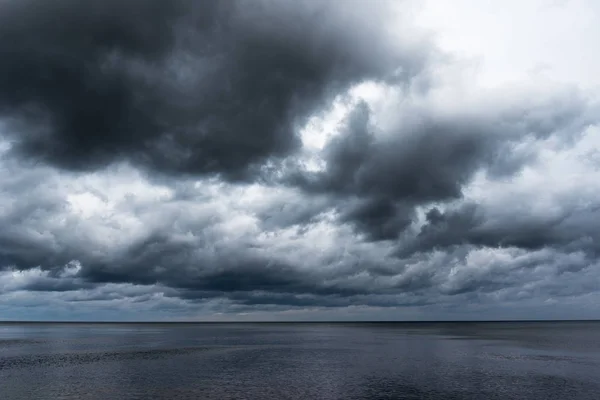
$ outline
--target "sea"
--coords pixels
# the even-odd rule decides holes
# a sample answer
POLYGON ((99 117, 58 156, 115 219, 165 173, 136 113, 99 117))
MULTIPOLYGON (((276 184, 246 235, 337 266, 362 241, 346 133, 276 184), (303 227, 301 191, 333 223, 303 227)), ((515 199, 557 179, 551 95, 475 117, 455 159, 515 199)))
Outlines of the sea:
POLYGON ((0 323, 0 400, 104 399, 394 399, 505 400, 600 399, 600 323, 583 321, 560 322, 312 323, 0 323))

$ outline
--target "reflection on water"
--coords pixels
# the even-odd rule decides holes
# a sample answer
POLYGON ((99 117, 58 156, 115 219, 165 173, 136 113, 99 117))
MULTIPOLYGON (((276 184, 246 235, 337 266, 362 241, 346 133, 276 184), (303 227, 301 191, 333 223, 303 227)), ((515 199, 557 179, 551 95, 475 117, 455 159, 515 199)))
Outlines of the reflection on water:
POLYGON ((599 399, 600 388, 600 324, 589 322, 546 322, 542 323, 330 324, 0 324, 0 399, 12 399, 319 399, 599 399))

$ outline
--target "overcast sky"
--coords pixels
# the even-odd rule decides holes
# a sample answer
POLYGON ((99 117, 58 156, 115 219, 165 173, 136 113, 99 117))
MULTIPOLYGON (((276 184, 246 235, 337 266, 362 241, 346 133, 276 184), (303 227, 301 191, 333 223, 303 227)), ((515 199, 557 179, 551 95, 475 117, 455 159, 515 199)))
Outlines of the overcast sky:
POLYGON ((187 0, 0 0, 0 320, 452 320, 600 318, 600 54, 598 50, 600 3, 593 0, 280 1, 276 0, 202 2, 187 0))

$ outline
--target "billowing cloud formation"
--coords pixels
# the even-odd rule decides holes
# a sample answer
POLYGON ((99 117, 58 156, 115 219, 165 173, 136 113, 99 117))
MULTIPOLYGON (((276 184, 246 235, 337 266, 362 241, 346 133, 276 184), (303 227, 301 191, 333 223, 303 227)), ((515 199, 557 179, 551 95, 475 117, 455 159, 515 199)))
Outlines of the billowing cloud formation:
POLYGON ((322 1, 197 2, 187 1, 7 1, 0 3, 0 303, 0 311, 16 318, 15 310, 52 308, 55 318, 138 318, 125 310, 142 310, 144 318, 209 318, 250 313, 262 318, 310 318, 341 313, 339 318, 400 318, 397 310, 420 310, 421 314, 402 314, 418 318, 473 315, 488 319, 490 307, 498 317, 529 317, 546 306, 565 311, 593 303, 599 287, 599 218, 598 109, 593 94, 577 88, 546 84, 479 90, 467 65, 440 50, 408 22, 398 25, 409 2, 366 4, 352 1, 341 7, 322 1))
MULTIPOLYGON (((519 148, 521 144, 541 142, 551 137, 566 144, 582 133, 591 123, 589 105, 581 98, 563 95, 559 101, 553 99, 533 105, 521 103, 516 110, 495 103, 495 109, 442 113, 433 109, 423 110, 396 104, 395 115, 383 132, 376 132, 377 126, 370 125, 370 112, 365 104, 359 104, 343 124, 340 135, 334 138, 323 151, 326 165, 323 171, 292 173, 292 180, 309 191, 356 198, 356 204, 344 210, 342 219, 353 222, 374 239, 395 239, 411 222, 416 206, 461 198, 463 187, 471 181, 475 173, 482 170, 495 177, 511 176, 536 158, 535 149, 519 148)), ((435 220, 438 211, 433 210, 427 215, 435 220)), ((407 93, 400 93, 403 101, 407 100, 407 93)))
POLYGON ((2 54, 0 68, 0 113, 18 122, 14 129, 15 151, 58 166, 78 170, 87 170, 125 159, 161 172, 222 174, 226 178, 241 179, 271 157, 285 156, 299 146, 295 128, 342 90, 366 79, 405 79, 419 67, 426 54, 402 54, 386 31, 385 12, 353 1, 338 11, 328 2, 225 1, 195 2, 186 0, 110 1, 85 3, 75 0, 48 2, 32 0, 23 2, 7 1, 0 6, 0 50, 2 54))

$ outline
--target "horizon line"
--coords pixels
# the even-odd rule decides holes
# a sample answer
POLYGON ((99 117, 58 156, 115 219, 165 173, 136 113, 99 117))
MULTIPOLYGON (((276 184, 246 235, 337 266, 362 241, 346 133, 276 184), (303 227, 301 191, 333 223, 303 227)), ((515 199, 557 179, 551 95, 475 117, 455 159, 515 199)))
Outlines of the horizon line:
POLYGON ((499 319, 497 320, 333 320, 329 321, 321 320, 294 320, 270 321, 266 320, 246 321, 184 321, 134 321, 102 320, 19 320, 0 320, 0 324, 141 324, 209 324, 383 324, 387 323, 396 324, 428 324, 437 323, 441 324, 446 323, 505 323, 518 322, 522 323, 545 322, 600 322, 600 319, 499 319))

